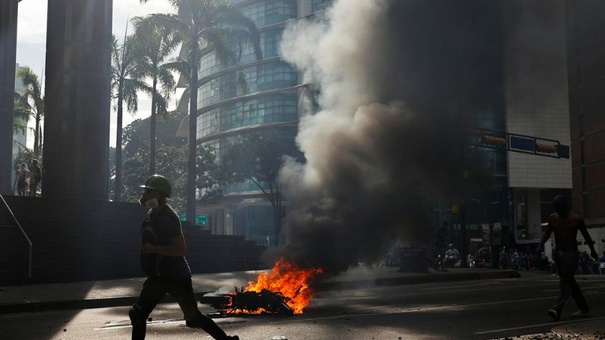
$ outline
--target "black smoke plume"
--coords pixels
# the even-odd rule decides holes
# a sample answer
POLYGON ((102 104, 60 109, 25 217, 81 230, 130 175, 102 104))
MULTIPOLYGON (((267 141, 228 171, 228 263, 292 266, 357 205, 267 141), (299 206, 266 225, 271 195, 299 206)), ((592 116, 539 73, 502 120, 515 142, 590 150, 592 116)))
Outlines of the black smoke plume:
POLYGON ((468 114, 490 101, 487 85, 497 72, 491 69, 492 60, 484 61, 483 41, 485 33, 476 30, 472 20, 490 20, 479 16, 493 13, 487 6, 470 6, 477 1, 341 0, 325 13, 325 17, 292 25, 285 32, 282 47, 284 57, 302 72, 307 82, 318 91, 319 111, 301 117, 297 142, 306 157, 306 164, 290 162, 282 169, 281 178, 288 191, 293 210, 288 214, 285 227, 289 256, 312 265, 321 266, 334 273, 345 270, 360 258, 372 259, 384 252, 389 241, 400 239, 411 245, 425 244, 432 238, 435 203, 451 202, 464 194, 469 174, 479 170, 469 158, 465 141, 468 114))

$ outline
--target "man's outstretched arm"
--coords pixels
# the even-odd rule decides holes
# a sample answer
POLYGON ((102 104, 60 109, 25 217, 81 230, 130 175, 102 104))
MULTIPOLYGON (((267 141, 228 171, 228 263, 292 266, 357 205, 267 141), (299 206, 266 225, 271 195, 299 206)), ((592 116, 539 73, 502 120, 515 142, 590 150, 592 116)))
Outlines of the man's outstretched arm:
POLYGON ((536 253, 541 253, 543 249, 544 245, 548 240, 550 237, 553 230, 553 225, 550 217, 546 228, 542 234, 538 245, 536 249, 536 253))
POLYGON ((585 242, 589 247, 591 251, 591 257, 597 261, 598 261, 599 257, 596 251, 594 246, 594 242, 591 237, 588 231, 587 230, 583 219, 581 219, 580 224, 578 229, 581 233, 584 238, 585 242))

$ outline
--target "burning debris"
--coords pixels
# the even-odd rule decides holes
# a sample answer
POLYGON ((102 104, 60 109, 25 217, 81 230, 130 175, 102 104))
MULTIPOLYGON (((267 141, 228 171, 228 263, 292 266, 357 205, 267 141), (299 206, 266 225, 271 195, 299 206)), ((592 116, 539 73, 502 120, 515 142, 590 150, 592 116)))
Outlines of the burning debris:
POLYGON ((237 291, 237 288, 234 293, 215 295, 205 295, 201 298, 200 302, 211 306, 217 310, 219 314, 223 315, 236 314, 276 314, 293 315, 294 311, 287 303, 288 300, 281 294, 272 292, 264 288, 260 292, 250 291, 237 291))
POLYGON ((309 281, 323 272, 318 268, 302 269, 282 258, 277 260, 270 272, 264 272, 259 275, 255 282, 249 282, 247 287, 240 290, 236 289, 232 292, 225 294, 207 293, 201 298, 200 302, 216 308, 220 315, 235 314, 282 314, 286 315, 301 314, 313 296, 309 281))

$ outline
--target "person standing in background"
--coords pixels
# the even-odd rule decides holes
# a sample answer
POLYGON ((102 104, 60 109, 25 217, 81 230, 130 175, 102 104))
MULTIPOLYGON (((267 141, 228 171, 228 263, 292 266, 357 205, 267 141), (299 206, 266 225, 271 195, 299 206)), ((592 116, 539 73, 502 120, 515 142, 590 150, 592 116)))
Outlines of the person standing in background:
POLYGON ((583 317, 589 315, 589 307, 585 298, 574 276, 577 268, 579 257, 579 252, 577 244, 577 232, 580 231, 591 251, 591 255, 594 259, 598 257, 592 239, 586 228, 584 220, 580 215, 570 211, 570 205, 568 199, 562 195, 554 197, 553 204, 555 212, 548 217, 546 229, 542 235, 536 251, 541 254, 544 245, 552 233, 554 233, 555 239, 555 244, 554 259, 558 270, 560 290, 559 291, 559 296, 552 308, 546 312, 552 319, 556 321, 560 319, 562 312, 563 306, 570 296, 573 297, 579 310, 572 315, 574 317, 583 317))
POLYGON ((445 254, 447 247, 448 225, 448 221, 443 221, 441 227, 437 229, 435 238, 434 251, 433 258, 434 256, 433 265, 433 269, 440 271, 445 271, 444 264, 445 254))
POLYGON ((16 173, 16 177, 17 193, 20 196, 25 196, 28 187, 29 181, 29 170, 26 164, 22 163, 18 169, 16 173))
POLYGON ((37 193, 37 189, 40 182, 42 178, 42 170, 38 163, 37 159, 33 159, 30 168, 29 167, 30 173, 30 190, 29 192, 31 197, 36 197, 37 193))

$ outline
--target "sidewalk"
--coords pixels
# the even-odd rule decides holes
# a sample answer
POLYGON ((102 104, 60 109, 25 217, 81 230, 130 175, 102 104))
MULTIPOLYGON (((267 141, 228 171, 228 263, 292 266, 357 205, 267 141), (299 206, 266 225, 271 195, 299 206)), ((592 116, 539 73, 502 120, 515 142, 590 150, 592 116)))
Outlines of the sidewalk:
POLYGON ((552 329, 552 332, 558 335, 563 339, 575 339, 590 340, 605 339, 605 327, 604 323, 603 318, 599 318, 592 320, 580 321, 565 325, 556 327, 552 329))
MULTIPOLYGON (((0 287, 0 314, 44 311, 53 310, 99 308, 117 306, 126 306, 134 304, 143 284, 146 278, 131 278, 127 279, 50 284, 11 286, 0 287)), ((357 288, 376 286, 401 285, 423 283, 511 277, 516 271, 482 269, 452 269, 446 272, 409 273, 401 272, 396 268, 360 268, 350 270, 339 276, 323 281, 315 286, 317 291, 327 290, 357 288)), ((255 281, 261 271, 247 271, 228 273, 198 274, 192 276, 194 291, 199 299, 203 293, 213 291, 225 287, 229 289, 246 287, 249 281, 255 281)), ((168 295, 163 301, 171 302, 168 295)))

